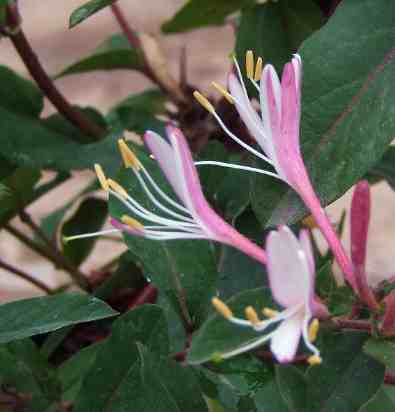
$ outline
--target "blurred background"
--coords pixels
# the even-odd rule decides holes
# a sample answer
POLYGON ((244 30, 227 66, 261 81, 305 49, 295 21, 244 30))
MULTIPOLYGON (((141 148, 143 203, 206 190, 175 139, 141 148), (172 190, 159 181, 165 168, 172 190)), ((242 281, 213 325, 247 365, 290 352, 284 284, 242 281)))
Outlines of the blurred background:
MULTIPOLYGON (((184 1, 180 0, 163 0, 159 2, 136 0, 123 0, 118 2, 133 28, 156 34, 159 38, 169 63, 170 70, 174 76, 178 75, 181 50, 186 47, 188 67, 188 82, 207 92, 212 79, 224 84, 229 65, 228 56, 234 45, 233 31, 231 26, 202 29, 185 34, 161 36, 160 24, 171 17, 184 1)), ((58 0, 49 12, 47 3, 34 0, 19 0, 20 8, 25 32, 45 69, 52 75, 88 54, 110 35, 121 31, 108 8, 72 29, 68 29, 68 19, 73 10, 85 3, 85 0, 58 0)), ((104 111, 120 100, 147 87, 148 81, 139 73, 123 71, 106 73, 97 72, 66 77, 56 81, 56 85, 72 103, 84 106, 92 104, 104 111)), ((395 273, 394 250, 395 221, 393 217, 395 210, 395 194, 384 182, 373 187, 372 214, 367 265, 371 281, 376 282, 395 273)), ((3 231, 0 234, 0 253, 21 269, 26 269, 52 287, 60 286, 66 279, 65 275, 38 256, 30 252, 3 231)), ((37 223, 79 191, 86 183, 94 178, 92 171, 76 173, 74 178, 30 206, 29 211, 37 223)), ((0 298, 2 302, 37 294, 37 290, 11 274, 0 270, 0 298)), ((126 248, 119 242, 99 241, 91 257, 84 263, 82 269, 89 272, 126 248)), ((0 39, 0 64, 7 64, 24 76, 28 76, 23 64, 7 39, 0 39)), ((333 221, 337 221, 342 211, 350 205, 350 193, 348 193, 327 209, 333 221)), ((17 227, 30 235, 29 229, 22 222, 15 220, 17 227)), ((54 111, 50 104, 46 103, 44 114, 48 115, 54 111)), ((346 224, 345 241, 348 248, 348 232, 346 224)))

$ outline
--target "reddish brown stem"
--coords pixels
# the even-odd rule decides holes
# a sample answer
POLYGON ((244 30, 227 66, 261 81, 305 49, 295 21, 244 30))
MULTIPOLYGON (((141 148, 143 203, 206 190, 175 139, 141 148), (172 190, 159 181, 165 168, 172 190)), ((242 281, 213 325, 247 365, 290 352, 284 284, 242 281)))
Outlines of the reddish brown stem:
POLYGON ((337 319, 333 319, 334 324, 340 329, 347 329, 362 330, 370 332, 372 331, 372 327, 370 323, 370 322, 362 320, 337 319))
POLYGON ((137 49, 141 47, 141 45, 140 41, 138 37, 135 33, 130 27, 119 6, 115 3, 114 2, 111 6, 111 11, 112 9, 113 14, 122 30, 128 40, 129 44, 133 47, 137 49))
POLYGON ((388 385, 395 385, 395 372, 391 371, 386 371, 385 375, 384 376, 384 383, 388 385))
POLYGON ((128 310, 130 310, 144 304, 151 303, 155 302, 158 292, 158 290, 150 283, 145 286, 142 289, 137 295, 129 304, 128 306, 128 310))
POLYGON ((29 274, 23 271, 0 259, 0 268, 1 268, 7 271, 32 284, 42 291, 46 293, 47 294, 51 294, 53 293, 51 289, 45 284, 39 280, 35 278, 29 274))
POLYGON ((100 140, 106 132, 80 112, 74 109, 70 104, 54 85, 52 81, 43 68, 37 56, 26 37, 20 25, 20 19, 17 8, 16 3, 12 3, 7 6, 7 28, 6 32, 12 43, 32 77, 36 82, 45 95, 61 114, 76 127, 94 140, 100 140))

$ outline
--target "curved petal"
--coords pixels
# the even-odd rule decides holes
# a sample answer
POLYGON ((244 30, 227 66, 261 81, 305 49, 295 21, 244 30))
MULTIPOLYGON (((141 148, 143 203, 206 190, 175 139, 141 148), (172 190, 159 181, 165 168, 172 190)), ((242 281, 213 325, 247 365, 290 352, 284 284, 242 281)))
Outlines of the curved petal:
POLYGON ((304 229, 300 231, 299 237, 299 241, 302 248, 307 258, 309 266, 310 275, 313 281, 314 278, 315 272, 315 266, 313 250, 312 248, 310 236, 308 230, 304 229))
POLYGON ((283 321, 273 334, 270 347, 271 351, 280 363, 284 363, 291 362, 294 358, 297 351, 302 332, 304 319, 303 315, 303 311, 299 311, 299 312, 283 321))
POLYGON ((182 176, 178 175, 174 166, 175 160, 175 155, 172 146, 160 135, 152 131, 147 131, 144 135, 144 141, 147 146, 159 164, 168 181, 181 201, 185 204, 185 195, 182 181, 182 176))
POLYGON ((284 307, 296 306, 309 300, 313 289, 307 257, 299 244, 298 240, 288 227, 284 226, 277 231, 272 231, 269 235, 266 242, 267 262, 269 282, 274 299, 284 307))
POLYGON ((235 100, 235 105, 238 112, 241 118, 248 129, 250 133, 256 140, 266 154, 267 156, 271 157, 271 152, 268 152, 266 143, 267 139, 264 128, 258 114, 253 107, 249 99, 246 95, 237 77, 231 72, 228 77, 228 87, 231 94, 235 100))

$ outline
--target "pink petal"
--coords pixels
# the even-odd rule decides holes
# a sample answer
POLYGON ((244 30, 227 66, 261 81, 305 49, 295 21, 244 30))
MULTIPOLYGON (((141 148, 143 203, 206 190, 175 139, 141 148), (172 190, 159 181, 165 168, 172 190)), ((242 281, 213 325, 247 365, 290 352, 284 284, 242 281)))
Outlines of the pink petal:
POLYGON ((306 303, 310 301, 313 291, 313 285, 308 261, 297 239, 288 227, 284 226, 277 231, 273 231, 269 234, 266 244, 268 274, 270 286, 274 298, 282 307, 288 307, 306 303))
POLYGON ((302 229, 299 235, 299 241, 302 248, 307 258, 309 266, 310 274, 312 281, 314 281, 315 271, 315 266, 314 255, 311 242, 309 231, 305 229, 302 229))
POLYGON ((370 189, 368 181, 363 180, 357 184, 354 190, 351 207, 351 222, 350 220, 351 228, 351 256, 354 266, 365 266, 367 241, 368 235, 368 230, 370 218, 370 189))
POLYGON ((170 144, 162 137, 158 134, 152 131, 147 131, 144 135, 144 140, 150 151, 153 155, 160 166, 168 181, 179 198, 185 204, 185 195, 183 191, 182 176, 178 175, 174 166, 175 162, 175 156, 174 151, 170 144))
POLYGON ((271 153, 267 153, 265 145, 266 140, 265 137, 265 132, 258 114, 253 107, 248 97, 245 93, 237 77, 231 72, 228 76, 228 84, 229 90, 231 94, 235 99, 235 105, 238 112, 241 118, 248 129, 251 135, 255 138, 257 142, 265 152, 269 157, 271 153))
POLYGON ((185 204, 195 220, 205 231, 212 239, 228 244, 241 250, 255 259, 263 263, 266 263, 266 255, 264 250, 243 236, 214 212, 207 202, 202 192, 197 172, 188 146, 184 136, 180 130, 169 125, 167 128, 168 135, 175 152, 176 164, 180 167, 179 172, 183 177, 183 190, 185 194, 185 204))
POLYGON ((303 327, 303 310, 298 312, 294 315, 284 320, 276 330, 271 340, 270 348, 277 360, 281 363, 287 363, 293 360, 297 351, 303 327))

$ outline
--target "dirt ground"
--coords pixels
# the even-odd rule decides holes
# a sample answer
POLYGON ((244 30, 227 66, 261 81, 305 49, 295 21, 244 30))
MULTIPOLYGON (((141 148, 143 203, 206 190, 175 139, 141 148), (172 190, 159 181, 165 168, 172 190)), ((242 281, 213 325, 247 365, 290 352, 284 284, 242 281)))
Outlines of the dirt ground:
MULTIPOLYGON (((23 28, 44 66, 50 74, 55 74, 67 65, 86 55, 111 34, 120 31, 109 10, 104 10, 72 30, 68 30, 68 19, 72 11, 87 0, 66 0, 54 2, 52 7, 48 2, 39 2, 35 0, 19 0, 23 19, 23 28)), ((230 27, 194 31, 187 34, 162 37, 161 42, 169 61, 171 71, 176 77, 181 47, 186 46, 188 57, 188 74, 190 82, 205 91, 212 80, 224 83, 228 64, 227 57, 233 48, 233 33, 230 27)), ((132 72, 118 71, 119 72, 86 74, 67 77, 55 83, 71 102, 85 106, 91 104, 105 111, 116 102, 132 93, 141 91, 150 83, 140 75, 132 72)), ((395 194, 384 183, 373 188, 373 202, 371 228, 369 242, 368 270, 373 281, 395 273, 395 264, 393 260, 394 244, 391 238, 395 232, 395 222, 393 215, 395 208, 395 194)), ((159 24, 172 15, 183 2, 182 0, 163 0, 159 2, 136 0, 124 0, 119 2, 130 22, 135 29, 159 34, 159 24)), ((54 272, 52 266, 28 251, 3 231, 0 235, 1 254, 8 261, 23 269, 27 270, 53 287, 62 283, 68 278, 60 271, 54 272)), ((65 199, 70 197, 89 181, 94 175, 87 171, 76 175, 74 180, 63 185, 31 206, 29 210, 37 222, 52 211, 61 206, 65 199)), ((36 294, 37 291, 11 274, 0 271, 0 301, 5 301, 36 294)), ((96 260, 88 259, 82 269, 88 271, 99 263, 104 263, 125 246, 106 241, 100 241, 94 254, 96 260)), ((27 75, 25 68, 11 46, 7 39, 0 41, 0 63, 10 66, 23 75, 27 75)), ((335 221, 342 210, 350 205, 350 192, 328 209, 331 216, 335 221)), ((54 110, 47 102, 45 113, 50 113, 54 110)), ((28 229, 19 221, 14 222, 28 233, 28 229)), ((345 238, 348 247, 347 232, 345 238)))

